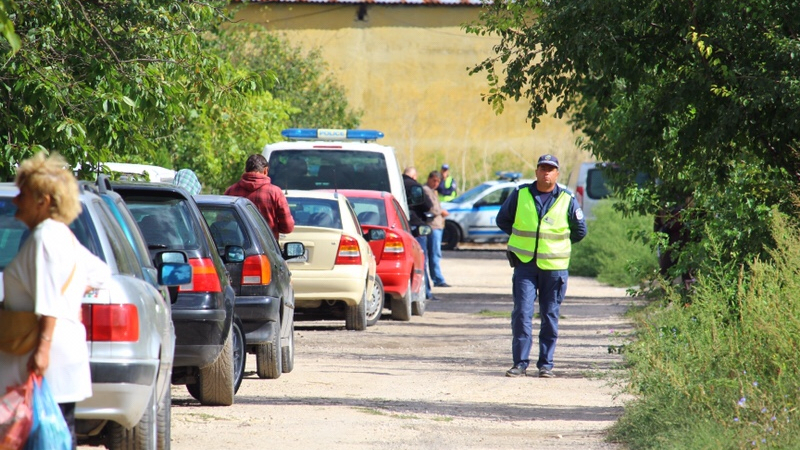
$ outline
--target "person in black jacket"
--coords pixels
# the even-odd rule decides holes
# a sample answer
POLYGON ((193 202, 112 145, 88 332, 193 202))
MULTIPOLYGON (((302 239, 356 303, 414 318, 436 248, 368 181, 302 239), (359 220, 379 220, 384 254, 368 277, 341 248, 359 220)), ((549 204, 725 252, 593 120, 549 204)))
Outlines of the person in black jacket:
MULTIPOLYGON (((426 220, 425 213, 429 212, 433 207, 431 200, 427 195, 423 195, 424 199, 423 203, 416 205, 409 204, 409 222, 412 227, 426 224, 426 220)), ((417 172, 415 168, 410 166, 405 168, 403 175, 403 180, 407 198, 411 198, 411 188, 418 185, 421 191, 423 186, 417 180, 417 172)), ((430 288, 428 270, 427 236, 414 236, 424 250, 425 258, 425 275, 426 299, 433 300, 439 300, 434 297, 430 288)))

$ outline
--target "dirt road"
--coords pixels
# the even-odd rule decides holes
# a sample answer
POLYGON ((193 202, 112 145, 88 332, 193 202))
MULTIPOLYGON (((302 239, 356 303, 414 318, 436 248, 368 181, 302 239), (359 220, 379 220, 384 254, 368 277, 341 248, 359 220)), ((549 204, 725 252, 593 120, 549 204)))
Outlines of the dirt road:
POLYGON ((180 387, 173 387, 172 448, 177 450, 244 449, 487 449, 514 448, 545 449, 618 449, 603 440, 604 432, 622 412, 622 404, 602 377, 611 373, 622 358, 608 352, 608 346, 621 343, 614 333, 628 333, 631 326, 620 316, 631 303, 624 290, 603 286, 590 279, 571 277, 562 313, 554 379, 506 378, 503 373, 512 365, 510 350, 511 271, 501 251, 446 251, 442 269, 451 287, 434 291, 441 301, 429 303, 425 315, 408 322, 393 322, 387 315, 375 326, 364 332, 345 331, 343 322, 297 322, 295 370, 275 380, 259 380, 255 374, 255 359, 248 354, 247 373, 233 407, 201 407, 180 387), (478 313, 485 310, 505 314, 501 317, 478 313))

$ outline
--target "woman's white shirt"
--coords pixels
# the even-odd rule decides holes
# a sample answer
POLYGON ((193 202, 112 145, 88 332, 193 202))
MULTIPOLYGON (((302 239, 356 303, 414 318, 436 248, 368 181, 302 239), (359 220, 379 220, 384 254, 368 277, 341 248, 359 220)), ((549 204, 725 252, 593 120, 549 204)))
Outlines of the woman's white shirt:
MULTIPOLYGON (((70 229, 65 224, 48 218, 35 227, 15 258, 9 263, 4 272, 4 301, 6 310, 33 311, 38 315, 56 317, 56 323, 51 342, 50 364, 45 374, 57 403, 77 402, 92 396, 88 346, 86 342, 85 329, 81 321, 81 304, 87 286, 100 289, 112 277, 109 267, 77 241, 70 229)), ((27 362, 31 353, 17 357, 0 352, 0 385, 8 386, 20 383, 27 378, 27 362)))

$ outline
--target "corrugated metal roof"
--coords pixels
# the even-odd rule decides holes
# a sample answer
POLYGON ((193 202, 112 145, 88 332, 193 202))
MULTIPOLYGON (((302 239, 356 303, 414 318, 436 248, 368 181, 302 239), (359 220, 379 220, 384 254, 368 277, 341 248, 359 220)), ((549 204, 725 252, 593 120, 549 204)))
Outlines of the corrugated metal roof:
MULTIPOLYGON (((459 6, 481 6, 484 0, 250 0, 249 3, 304 3, 327 4, 372 4, 395 5, 446 5, 459 6)), ((235 0, 231 3, 241 3, 235 0)))

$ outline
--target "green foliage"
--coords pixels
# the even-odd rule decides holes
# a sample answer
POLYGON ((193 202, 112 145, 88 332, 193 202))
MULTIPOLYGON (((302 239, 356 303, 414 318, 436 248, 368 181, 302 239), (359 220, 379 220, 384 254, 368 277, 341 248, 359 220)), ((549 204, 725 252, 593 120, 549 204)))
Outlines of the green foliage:
MULTIPOLYGON (((20 41, 19 37, 15 32, 13 22, 10 20, 9 15, 14 9, 14 3, 10 0, 0 0, 0 34, 5 39, 7 44, 10 48, 11 52, 15 52, 19 50, 20 46, 20 41)), ((0 49, 2 49, 2 44, 0 44, 0 49)), ((6 52, 0 52, 1 54, 6 52)))
POLYGON ((155 0, 131 2, 38 1, 18 0, 14 24, 23 46, 0 67, 0 95, 5 106, 0 112, 0 142, 3 154, 0 160, 0 177, 8 179, 13 175, 15 164, 40 149, 61 152, 70 163, 81 163, 86 173, 98 162, 110 160, 158 162, 165 160, 164 149, 178 137, 190 111, 201 110, 206 104, 227 103, 265 88, 264 80, 256 74, 233 71, 229 64, 212 54, 204 53, 201 35, 214 30, 224 19, 224 1, 178 3, 155 0))
POLYGON ((593 209, 596 219, 587 221, 588 235, 580 242, 573 245, 570 261, 570 275, 595 277, 600 281, 614 286, 627 287, 637 285, 644 279, 649 278, 658 269, 656 257, 650 246, 640 240, 634 239, 652 230, 652 220, 646 217, 627 217, 613 208, 613 203, 604 201, 593 209))
POLYGON ((244 171, 245 162, 250 154, 261 153, 264 143, 280 140, 280 131, 288 125, 291 107, 283 102, 275 100, 269 92, 248 95, 242 99, 243 105, 238 101, 231 103, 221 102, 204 105, 198 109, 189 111, 185 126, 181 129, 180 138, 170 145, 174 168, 190 168, 195 171, 203 187, 203 192, 220 194, 237 180, 244 171))
POLYGON ((319 48, 306 53, 298 46, 293 46, 289 42, 257 25, 245 23, 235 23, 228 26, 219 34, 217 45, 221 52, 238 67, 246 68, 257 73, 267 74, 273 80, 269 89, 275 99, 291 104, 295 108, 290 114, 289 126, 311 128, 358 128, 361 112, 351 110, 343 87, 330 76, 328 64, 323 60, 319 48))
MULTIPOLYGON (((243 171, 245 161, 250 154, 261 153, 265 144, 282 140, 280 130, 293 126, 334 127, 355 128, 358 124, 358 115, 349 111, 344 91, 329 77, 323 75, 326 67, 318 53, 303 55, 300 51, 259 26, 243 23, 231 23, 212 34, 208 34, 203 44, 206 52, 232 64, 239 78, 258 73, 265 83, 263 89, 255 89, 240 96, 202 104, 188 109, 184 124, 177 138, 169 144, 173 167, 194 169, 203 185, 203 191, 209 193, 221 193, 238 179, 243 171)), ((235 83, 236 76, 229 81, 235 83)))
POLYGON ((524 99, 530 101, 529 118, 534 128, 542 115, 569 116, 572 125, 586 137, 582 145, 599 160, 618 162, 623 170, 617 186, 629 185, 637 171, 648 173, 652 181, 639 190, 628 190, 620 195, 622 211, 651 215, 683 205, 692 243, 681 250, 683 268, 692 265, 701 272, 714 269, 705 263, 712 241, 728 250, 716 256, 724 262, 743 263, 757 256, 764 257, 772 242, 765 232, 773 206, 786 213, 794 209, 789 194, 800 192, 800 160, 796 150, 800 142, 800 64, 798 40, 800 0, 770 0, 679 3, 662 0, 583 0, 507 2, 496 0, 486 6, 479 22, 465 27, 469 33, 499 36, 495 54, 477 65, 471 73, 485 72, 490 89, 485 100, 499 111, 505 101, 524 99))
POLYGON ((788 223, 786 217, 776 213, 771 220, 770 232, 777 244, 768 263, 757 259, 746 267, 722 266, 715 272, 699 277, 693 302, 687 305, 679 301, 679 296, 667 289, 668 307, 650 308, 638 317, 636 340, 627 346, 626 359, 630 366, 629 387, 638 400, 627 406, 623 417, 614 427, 612 438, 626 441, 636 448, 800 448, 800 422, 795 418, 800 400, 800 369, 795 362, 800 339, 800 302, 796 294, 800 288, 800 231, 788 223), (726 272, 738 273, 738 282, 730 286, 726 272))

